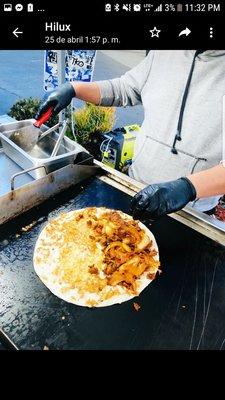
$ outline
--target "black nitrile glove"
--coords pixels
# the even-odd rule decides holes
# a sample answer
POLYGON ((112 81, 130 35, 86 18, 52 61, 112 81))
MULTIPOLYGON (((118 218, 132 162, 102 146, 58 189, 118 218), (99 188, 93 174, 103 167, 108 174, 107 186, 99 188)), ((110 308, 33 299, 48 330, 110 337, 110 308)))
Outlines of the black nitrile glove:
POLYGON ((52 92, 46 97, 48 98, 44 98, 41 104, 37 114, 35 118, 36 119, 38 120, 50 107, 53 107, 53 111, 52 116, 56 116, 59 112, 68 106, 72 100, 72 98, 76 95, 75 91, 73 87, 70 83, 65 83, 52 92))
POLYGON ((196 192, 195 188, 188 178, 181 178, 173 181, 162 183, 149 185, 137 194, 131 201, 131 210, 135 219, 149 220, 153 221, 160 217, 179 210, 183 208, 188 203, 196 199, 196 192))

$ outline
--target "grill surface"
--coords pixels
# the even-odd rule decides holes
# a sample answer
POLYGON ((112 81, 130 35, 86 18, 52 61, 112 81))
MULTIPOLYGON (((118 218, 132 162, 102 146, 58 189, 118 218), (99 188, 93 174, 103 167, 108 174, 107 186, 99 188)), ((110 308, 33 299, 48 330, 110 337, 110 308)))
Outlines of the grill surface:
POLYGON ((89 206, 103 206, 120 209, 128 213, 130 197, 96 178, 94 178, 61 194, 26 214, 0 228, 0 324, 4 331, 20 349, 42 349, 46 346, 52 349, 218 349, 223 348, 225 341, 225 324, 224 320, 225 308, 225 249, 170 218, 164 218, 151 228, 159 245, 163 272, 135 301, 141 305, 141 309, 137 312, 133 309, 133 301, 110 307, 95 309, 84 308, 69 304, 55 297, 42 283, 34 272, 32 262, 34 246, 40 231, 49 218, 56 217, 59 213, 89 206), (22 232, 21 228, 36 220, 36 224, 29 232, 22 232))

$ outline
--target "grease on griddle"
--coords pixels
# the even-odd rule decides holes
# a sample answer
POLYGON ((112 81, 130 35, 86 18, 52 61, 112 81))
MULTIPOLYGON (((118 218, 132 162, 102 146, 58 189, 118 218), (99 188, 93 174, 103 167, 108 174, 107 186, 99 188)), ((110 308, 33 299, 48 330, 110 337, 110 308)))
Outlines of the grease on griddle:
POLYGON ((138 313, 139 309, 140 311, 141 305, 135 302, 134 301, 133 306, 136 312, 137 311, 138 313))

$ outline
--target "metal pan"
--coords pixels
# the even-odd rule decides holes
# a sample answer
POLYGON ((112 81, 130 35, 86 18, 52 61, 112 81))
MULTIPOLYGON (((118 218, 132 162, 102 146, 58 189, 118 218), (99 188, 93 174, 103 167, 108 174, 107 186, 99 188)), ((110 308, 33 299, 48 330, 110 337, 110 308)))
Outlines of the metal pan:
MULTIPOLYGON (((40 139, 36 145, 28 152, 25 151, 9 139, 13 131, 20 130, 21 128, 33 126, 35 120, 31 119, 31 120, 20 121, 7 124, 2 124, 0 127, 0 138, 4 152, 8 156, 21 167, 24 169, 29 169, 36 166, 45 165, 47 173, 52 172, 69 164, 75 164, 77 156, 80 152, 84 152, 88 153, 82 146, 66 137, 64 137, 60 144, 57 154, 53 157, 51 157, 54 148, 59 138, 59 133, 55 131, 52 132, 48 135, 40 139)), ((44 168, 28 172, 34 179, 38 179, 46 175, 44 168)), ((44 132, 49 128, 43 125, 42 124, 41 131, 44 132)))

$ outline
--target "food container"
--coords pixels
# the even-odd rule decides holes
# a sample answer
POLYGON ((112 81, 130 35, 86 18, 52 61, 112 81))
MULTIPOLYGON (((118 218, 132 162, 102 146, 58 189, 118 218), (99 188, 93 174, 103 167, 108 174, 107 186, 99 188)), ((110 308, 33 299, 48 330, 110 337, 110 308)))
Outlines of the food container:
MULTIPOLYGON (((75 164, 77 155, 82 152, 87 152, 84 148, 77 143, 65 136, 62 141, 56 156, 51 157, 52 152, 59 136, 59 132, 54 131, 40 140, 29 152, 25 151, 11 140, 10 137, 14 131, 18 131, 22 128, 27 127, 32 127, 35 120, 32 119, 3 124, 0 127, 0 138, 4 153, 25 170, 37 166, 44 165, 46 168, 40 168, 34 171, 29 172, 34 179, 38 179, 44 176, 48 173, 52 172, 69 164, 75 164)), ((48 129, 44 124, 40 129, 43 133, 48 129)))

